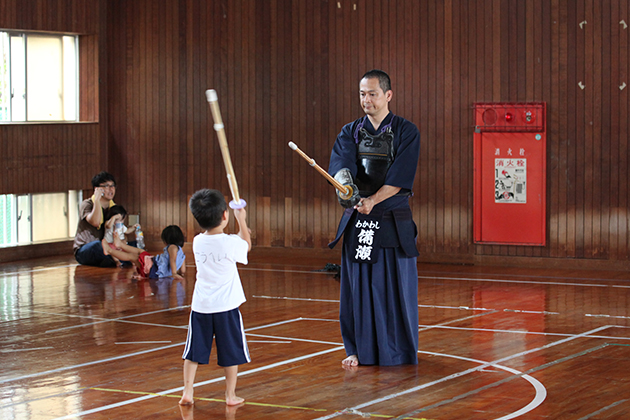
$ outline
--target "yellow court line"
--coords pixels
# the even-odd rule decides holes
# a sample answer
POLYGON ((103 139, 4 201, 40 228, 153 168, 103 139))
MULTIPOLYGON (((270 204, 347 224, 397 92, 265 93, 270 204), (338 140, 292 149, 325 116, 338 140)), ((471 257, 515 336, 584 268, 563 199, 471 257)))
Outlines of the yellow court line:
MULTIPOLYGON (((181 398, 181 395, 171 395, 148 392, 124 390, 95 387, 87 387, 81 389, 86 389, 100 391, 122 393, 138 395, 146 395, 159 396, 171 398, 181 398)), ((249 405, 276 408, 293 409, 323 412, 330 411, 327 409, 322 409, 274 404, 252 402, 246 401, 242 404, 249 405)), ((200 397, 194 397, 195 400, 215 402, 224 402, 226 400, 200 397)), ((382 415, 373 413, 369 413, 370 417, 387 418, 393 418, 396 416, 386 415, 382 415)), ((403 419, 414 420, 429 420, 431 419, 421 418, 406 417, 403 419)), ((343 412, 343 410, 336 410, 333 412, 343 412)))

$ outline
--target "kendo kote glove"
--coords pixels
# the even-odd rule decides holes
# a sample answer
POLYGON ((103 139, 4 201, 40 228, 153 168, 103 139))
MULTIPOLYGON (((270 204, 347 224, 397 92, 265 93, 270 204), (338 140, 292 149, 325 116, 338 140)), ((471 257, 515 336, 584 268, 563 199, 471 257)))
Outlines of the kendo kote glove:
POLYGON ((343 168, 336 173, 334 177, 339 182, 350 190, 347 195, 337 189, 338 200, 342 207, 347 208, 351 208, 360 202, 360 199, 358 187, 353 183, 352 175, 349 169, 343 168))

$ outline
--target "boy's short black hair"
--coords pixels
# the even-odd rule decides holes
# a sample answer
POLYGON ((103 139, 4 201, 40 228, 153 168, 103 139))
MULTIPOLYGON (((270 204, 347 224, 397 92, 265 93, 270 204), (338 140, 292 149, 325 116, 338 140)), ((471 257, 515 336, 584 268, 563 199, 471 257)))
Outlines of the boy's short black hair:
POLYGON ((111 219, 114 215, 119 214, 121 215, 123 219, 127 216, 127 212, 125 208, 123 206, 119 205, 115 205, 113 206, 108 208, 105 215, 105 219, 107 220, 111 219))
POLYGON ((202 229, 208 230, 216 227, 221 224, 224 212, 227 210, 227 204, 222 193, 213 189, 202 189, 195 192, 191 198, 189 204, 190 209, 194 217, 202 229))
POLYGON ((391 80, 388 74, 380 69, 374 69, 367 72, 362 76, 361 80, 366 78, 369 79, 375 78, 379 80, 379 85, 385 94, 388 90, 392 90, 391 85, 391 80))
POLYGON ((183 248, 185 242, 185 238, 183 233, 179 226, 175 225, 170 225, 163 229, 161 236, 162 241, 167 245, 176 245, 183 248))
POLYGON ((103 183, 108 181, 112 181, 116 186, 116 182, 114 176, 108 172, 102 171, 93 177, 91 183, 92 181, 92 186, 95 188, 99 186, 103 183))

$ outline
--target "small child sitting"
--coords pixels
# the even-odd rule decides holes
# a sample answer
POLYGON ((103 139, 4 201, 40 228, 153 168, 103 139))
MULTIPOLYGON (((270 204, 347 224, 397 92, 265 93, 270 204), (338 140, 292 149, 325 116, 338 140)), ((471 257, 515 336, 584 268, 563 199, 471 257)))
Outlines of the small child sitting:
POLYGON ((182 280, 186 270, 185 263, 185 254, 182 248, 185 242, 185 238, 181 229, 175 225, 170 225, 163 229, 161 234, 161 238, 165 246, 162 254, 152 256, 147 252, 142 249, 125 244, 118 237, 114 236, 114 244, 116 248, 104 249, 105 254, 119 259, 133 262, 137 270, 140 277, 158 278, 165 277, 171 277, 182 280))
MULTIPOLYGON (((118 237, 122 243, 126 243, 126 235, 134 232, 138 224, 128 227, 124 224, 127 214, 126 209, 120 205, 114 205, 108 209, 105 215, 106 219, 105 224, 105 231, 102 243, 105 255, 109 254, 104 250, 109 249, 121 249, 114 244, 114 237, 118 237)), ((113 255, 112 257, 120 267, 122 261, 113 255)))

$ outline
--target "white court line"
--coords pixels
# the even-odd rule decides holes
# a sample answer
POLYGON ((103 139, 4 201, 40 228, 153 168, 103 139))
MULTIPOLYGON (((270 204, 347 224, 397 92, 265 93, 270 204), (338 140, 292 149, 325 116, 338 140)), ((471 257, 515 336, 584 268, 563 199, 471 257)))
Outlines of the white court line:
POLYGON ((319 275, 323 274, 327 275, 331 275, 334 273, 329 271, 323 271, 315 270, 317 271, 309 270, 297 270, 275 269, 266 269, 250 267, 243 267, 239 266, 239 270, 248 271, 276 272, 289 273, 315 274, 319 275))
POLYGON ((0 353, 6 353, 19 352, 30 351, 43 350, 52 349, 55 347, 49 347, 26 348, 22 349, 0 349, 0 353))
MULTIPOLYGON (((503 369, 505 367, 498 364, 552 347, 580 338, 588 337, 591 334, 608 328, 611 326, 602 326, 575 336, 559 340, 537 348, 528 350, 490 362, 482 362, 483 364, 475 368, 468 369, 431 382, 396 393, 391 394, 377 399, 366 402, 350 408, 352 410, 356 410, 373 405, 424 389, 443 382, 448 381, 491 366, 503 369)), ((497 420, 506 420, 516 417, 512 415, 519 412, 519 416, 526 413, 522 411, 526 408, 530 411, 542 403, 546 395, 546 390, 544 395, 541 400, 538 393, 542 392, 535 385, 536 391, 535 399, 517 412, 504 416, 497 420)), ((337 412, 328 416, 320 417, 314 420, 325 420, 340 416, 344 412, 337 412)), ((541 384, 542 390, 545 388, 541 384)), ((451 358, 456 356, 447 356, 451 358)), ((530 378, 537 382, 534 378, 530 378)))
POLYGON ((45 331, 45 333, 49 333, 63 331, 71 329, 84 327, 107 322, 121 321, 131 323, 138 323, 148 325, 161 326, 175 328, 183 328, 179 326, 173 326, 162 324, 152 324, 140 322, 126 321, 131 318, 145 316, 177 310, 188 309, 190 305, 176 307, 130 315, 116 318, 107 318, 93 317, 70 314, 66 314, 38 311, 29 311, 33 313, 81 318, 86 319, 97 319, 97 322, 82 324, 45 331))
POLYGON ((444 322, 439 324, 429 325, 419 325, 419 332, 421 331, 425 331, 434 328, 436 328, 450 324, 459 322, 480 317, 497 313, 497 311, 493 311, 491 312, 487 312, 479 314, 477 314, 453 320, 444 322))
MULTIPOLYGON (((46 371, 39 372, 12 378, 8 378, 0 380, 0 384, 36 377, 48 375, 49 374, 61 372, 73 369, 95 365, 137 356, 178 346, 182 346, 186 343, 184 342, 179 343, 132 353, 126 355, 122 355, 110 358, 93 361, 80 364, 63 367, 46 371)), ((290 322, 301 320, 300 318, 289 320, 268 325, 279 325, 290 322)), ((254 330, 268 327, 266 325, 256 327, 244 330, 247 331, 254 330)))
MULTIPOLYGON (((54 419, 55 420, 64 420, 95 413, 127 405, 170 394, 181 391, 185 388, 183 386, 163 391, 158 392, 154 394, 148 395, 100 407, 54 419)), ((293 363, 333 352, 344 350, 343 346, 338 347, 294 358, 238 373, 239 377, 293 363)), ((194 384, 194 388, 225 380, 225 377, 221 377, 194 384)))
POLYGON ((585 316, 590 317, 600 317, 618 319, 630 319, 630 316, 620 316, 601 314, 585 314, 585 316))
POLYGON ((172 343, 172 341, 137 341, 133 342, 117 342, 113 343, 116 345, 131 344, 165 344, 172 343))
POLYGON ((250 336, 264 338, 271 338, 283 340, 287 340, 311 343, 322 344, 338 346, 343 344, 342 343, 325 341, 308 339, 304 339, 291 337, 287 337, 274 335, 269 335, 253 334, 249 333, 246 335, 250 336))
POLYGON ((84 367, 91 366, 137 356, 157 351, 168 349, 173 347, 186 345, 184 342, 174 344, 153 349, 150 349, 110 358, 93 361, 80 364, 72 365, 41 372, 0 380, 0 384, 32 378, 51 374, 84 367))
MULTIPOLYGON (((137 356, 157 351, 164 350, 174 347, 183 345, 186 343, 184 342, 179 343, 132 353, 125 355, 83 363, 31 374, 13 378, 8 378, 0 380, 0 384, 36 377, 48 375, 49 374, 61 372, 73 369, 95 365, 137 356)), ((266 325, 245 329, 245 332, 266 328, 270 326, 275 326, 302 320, 304 318, 297 318, 266 325)), ((339 343, 327 343, 325 344, 339 345, 339 343)), ((259 335, 259 337, 264 337, 266 336, 259 335)), ((252 334, 252 336, 257 336, 256 334, 252 334)), ((297 341, 300 339, 296 339, 293 341, 297 341)))
POLYGON ((485 282, 513 283, 522 284, 547 285, 572 286, 589 287, 601 287, 605 288, 612 287, 630 289, 630 285, 607 285, 587 283, 567 283, 557 282, 535 281, 513 280, 490 279, 482 278, 451 277, 423 276, 418 276, 418 279, 447 280, 462 281, 485 282))
MULTIPOLYGON (((461 330, 465 331, 488 332, 497 333, 495 332, 505 333, 548 336, 571 337, 575 337, 577 334, 557 333, 553 333, 529 331, 513 330, 491 329, 447 326, 445 324, 427 325, 420 325, 420 327, 443 329, 461 330)), ((630 340, 630 337, 605 336, 595 335, 589 335, 589 338, 605 339, 610 340, 630 340)), ((613 325, 606 325, 610 328, 630 328, 630 327, 613 325)))
POLYGON ((339 303, 338 299, 334 300, 328 299, 324 299, 304 298, 286 297, 274 296, 254 295, 253 298, 284 300, 307 301, 322 302, 339 303))

